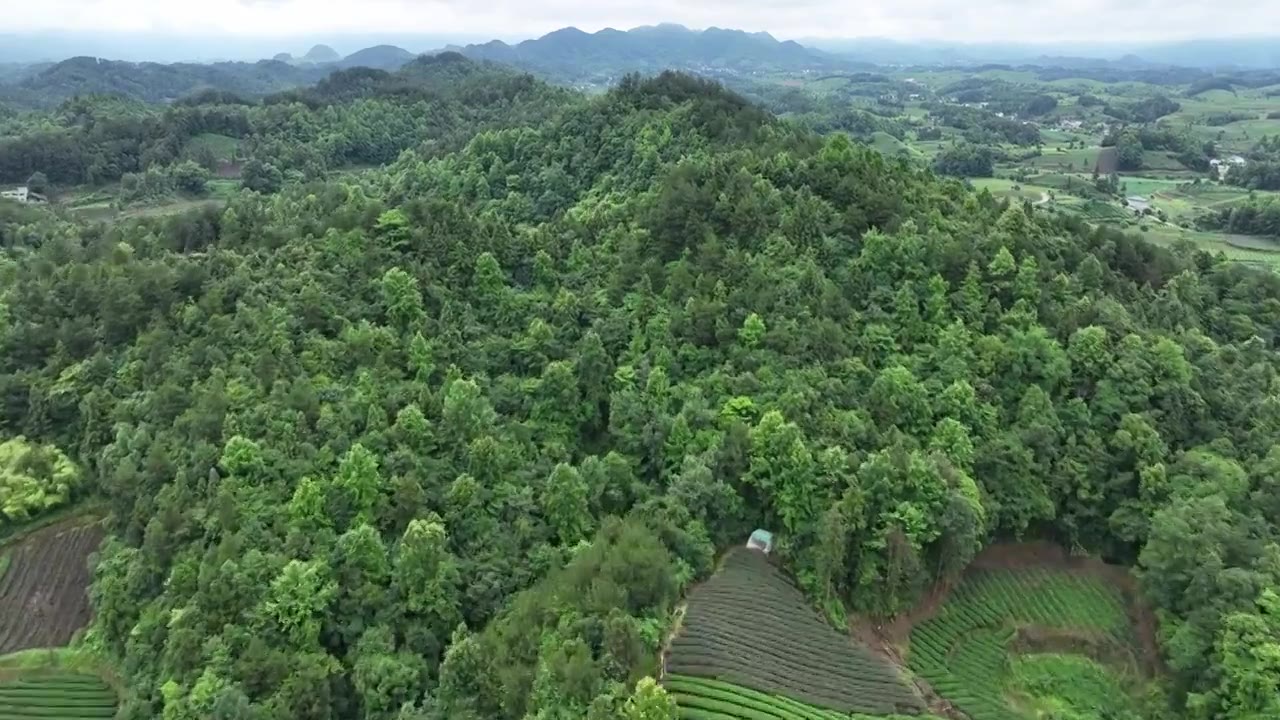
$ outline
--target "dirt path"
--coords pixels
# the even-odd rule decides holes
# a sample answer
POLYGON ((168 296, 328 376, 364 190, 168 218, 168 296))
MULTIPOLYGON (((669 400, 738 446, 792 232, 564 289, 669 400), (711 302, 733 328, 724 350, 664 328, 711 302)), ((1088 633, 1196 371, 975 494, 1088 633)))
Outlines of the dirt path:
POLYGON ((667 633, 662 643, 659 656, 660 664, 660 670, 658 680, 661 681, 665 678, 666 672, 666 666, 671 644, 678 635, 682 629, 684 617, 687 610, 687 602, 681 602, 676 608, 673 614, 673 618, 671 630, 667 633))
MULTIPOLYGON (((935 691, 927 681, 909 670, 907 666, 906 651, 909 641, 910 626, 900 617, 886 623, 878 622, 872 619, 863 617, 850 617, 848 625, 851 636, 856 640, 897 667, 901 676, 912 684, 923 699, 931 713, 954 720, 969 720, 966 715, 935 691), (902 638, 897 636, 905 628, 905 634, 902 638)), ((916 607, 930 616, 936 613, 947 592, 931 592, 930 598, 916 607)), ((921 622, 926 618, 920 617, 916 621, 921 622)))

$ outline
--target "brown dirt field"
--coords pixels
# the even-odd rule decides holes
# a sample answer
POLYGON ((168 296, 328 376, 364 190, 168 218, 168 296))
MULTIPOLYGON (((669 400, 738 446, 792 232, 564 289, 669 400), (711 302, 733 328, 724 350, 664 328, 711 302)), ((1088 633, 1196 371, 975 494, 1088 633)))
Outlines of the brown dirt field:
POLYGON ((219 160, 215 169, 215 176, 220 178, 231 179, 238 179, 241 175, 243 164, 244 163, 224 160, 219 160))
POLYGON ((88 623, 91 611, 87 591, 91 578, 88 563, 89 555, 97 550, 104 533, 97 520, 80 517, 46 527, 5 548, 11 559, 9 569, 0 580, 0 655, 31 648, 61 646, 69 643, 74 634, 88 623))
MULTIPOLYGON (((1047 541, 1001 542, 987 547, 975 558, 969 567, 980 569, 1017 569, 1031 567, 1043 567, 1091 574, 1120 589, 1126 601, 1140 656, 1137 660, 1143 672, 1149 677, 1163 671, 1157 640, 1157 622, 1153 612, 1142 598, 1135 579, 1126 567, 1108 564, 1095 557, 1071 555, 1065 548, 1047 541)), ((850 620, 850 632, 872 648, 903 666, 913 627, 933 617, 945 602, 952 586, 940 582, 914 607, 908 611, 888 619, 858 618, 850 620)))

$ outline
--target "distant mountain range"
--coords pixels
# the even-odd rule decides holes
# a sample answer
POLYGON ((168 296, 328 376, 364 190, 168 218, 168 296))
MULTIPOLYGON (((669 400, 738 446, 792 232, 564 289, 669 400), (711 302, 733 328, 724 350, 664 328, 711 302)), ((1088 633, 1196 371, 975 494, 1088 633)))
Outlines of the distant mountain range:
MULTIPOLYGON (((498 41, 445 48, 470 58, 506 64, 563 84, 607 84, 630 72, 651 73, 674 68, 716 77, 732 78, 775 72, 837 72, 866 69, 873 65, 937 65, 1026 64, 1098 71, 1156 71, 1169 67, 1280 67, 1280 43, 1260 40, 1206 41, 1146 46, 1124 55, 1122 46, 906 43, 889 40, 813 41, 822 48, 809 47, 793 41, 780 41, 768 34, 716 28, 698 31, 667 23, 624 31, 606 29, 591 34, 571 27, 513 45, 498 41)), ((398 46, 385 44, 368 47, 342 57, 328 45, 316 45, 300 58, 281 52, 275 59, 255 62, 175 63, 129 62, 78 57, 51 64, 0 64, 0 101, 15 106, 51 106, 77 94, 110 93, 153 103, 171 101, 209 88, 254 97, 314 84, 335 70, 363 67, 394 72, 420 55, 398 46)))
POLYGON ((626 32, 610 29, 588 33, 572 27, 558 30, 542 37, 512 45, 499 41, 450 48, 472 58, 489 60, 512 65, 558 80, 578 81, 606 79, 628 72, 653 72, 668 68, 701 71, 731 70, 739 72, 782 70, 790 71, 839 69, 852 66, 850 61, 789 41, 779 41, 767 33, 755 33, 717 28, 695 31, 679 25, 665 24, 635 28, 626 32))
POLYGON ((164 62, 205 62, 270 57, 291 46, 289 62, 321 64, 339 62, 344 52, 384 45, 406 49, 410 55, 452 47, 475 57, 494 52, 530 65, 539 64, 560 75, 569 69, 544 47, 560 39, 570 40, 566 47, 582 58, 600 57, 589 48, 617 40, 619 49, 635 55, 630 59, 651 68, 654 48, 677 53, 671 62, 696 63, 708 58, 702 51, 690 48, 696 36, 707 34, 706 48, 724 41, 728 54, 714 57, 719 65, 733 61, 738 51, 761 52, 760 60, 790 52, 793 60, 801 55, 840 55, 834 62, 861 62, 885 65, 1025 64, 1060 58, 1117 62, 1128 56, 1146 63, 1202 68, 1237 67, 1280 67, 1280 37, 1216 38, 1158 43, 969 43, 953 41, 906 41, 878 38, 798 38, 797 42, 779 42, 767 34, 715 29, 695 31, 676 25, 665 24, 626 31, 606 30, 590 34, 568 28, 537 39, 508 44, 473 35, 406 33, 390 28, 385 32, 302 38, 296 36, 178 35, 153 32, 138 33, 63 31, 19 33, 0 31, 0 64, 54 62, 72 56, 94 56, 120 60, 164 62), (336 51, 316 56, 294 54, 318 42, 336 51))
POLYGON ((1156 66, 1173 66, 1207 69, 1238 67, 1243 68, 1280 68, 1280 38, 1247 38, 1209 39, 1163 43, 1066 43, 1044 44, 994 43, 965 43, 934 41, 902 41, 880 38, 838 39, 809 38, 801 40, 805 45, 853 60, 880 65, 926 65, 1033 64, 1065 66, 1121 66, 1133 69, 1156 66))

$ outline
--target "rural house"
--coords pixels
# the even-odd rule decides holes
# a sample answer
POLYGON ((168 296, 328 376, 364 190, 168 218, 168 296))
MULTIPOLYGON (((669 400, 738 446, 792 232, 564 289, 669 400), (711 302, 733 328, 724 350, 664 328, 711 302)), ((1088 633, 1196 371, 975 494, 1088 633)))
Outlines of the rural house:
POLYGON ((26 204, 30 203, 34 204, 47 202, 47 199, 43 195, 29 191, 28 187, 24 186, 12 190, 4 191, 0 191, 0 198, 14 200, 20 203, 26 204))

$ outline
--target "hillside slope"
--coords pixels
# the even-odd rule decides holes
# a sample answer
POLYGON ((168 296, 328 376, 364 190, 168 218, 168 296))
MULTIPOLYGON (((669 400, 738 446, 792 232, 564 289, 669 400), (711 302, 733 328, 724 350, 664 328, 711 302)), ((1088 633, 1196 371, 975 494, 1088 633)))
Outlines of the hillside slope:
MULTIPOLYGON (((1042 532, 1141 567, 1142 588, 1173 631, 1162 648, 1176 674, 1174 709, 1193 697, 1203 716, 1276 716, 1275 673, 1280 491, 1280 278, 991 198, 835 135, 827 139, 780 121, 712 83, 670 73, 571 101, 534 123, 491 124, 453 153, 422 146, 364 174, 304 176, 274 192, 239 192, 222 211, 85 228, 52 216, 21 229, 0 267, 0 432, 58 446, 75 457, 111 508, 111 537, 100 551, 92 591, 96 645, 128 676, 121 717, 422 718, 433 720, 618 719, 642 703, 671 709, 651 681, 679 597, 756 527, 776 532, 778 556, 810 602, 836 617, 844 606, 882 618, 908 609, 931 583, 956 579, 988 539, 1042 532)), ((280 122, 275 153, 382 150, 383 117, 361 103, 313 109, 301 102, 265 106, 266 120, 280 122)), ((398 119, 449 117, 457 105, 423 99, 398 119)), ((486 107, 523 114, 519 93, 486 107)))

